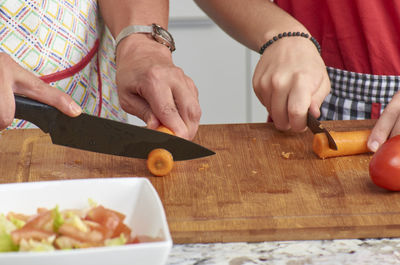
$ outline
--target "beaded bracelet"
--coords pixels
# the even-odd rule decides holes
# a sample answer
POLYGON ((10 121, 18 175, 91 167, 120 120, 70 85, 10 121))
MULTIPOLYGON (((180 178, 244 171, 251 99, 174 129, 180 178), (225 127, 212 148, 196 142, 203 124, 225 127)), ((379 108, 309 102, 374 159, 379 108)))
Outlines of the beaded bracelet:
POLYGON ((268 47, 275 42, 284 37, 293 37, 291 36, 297 37, 297 36, 306 38, 311 40, 316 47, 319 53, 321 53, 321 48, 317 40, 313 37, 306 33, 302 32, 283 32, 274 37, 263 45, 260 49, 259 53, 262 54, 265 50, 268 47))

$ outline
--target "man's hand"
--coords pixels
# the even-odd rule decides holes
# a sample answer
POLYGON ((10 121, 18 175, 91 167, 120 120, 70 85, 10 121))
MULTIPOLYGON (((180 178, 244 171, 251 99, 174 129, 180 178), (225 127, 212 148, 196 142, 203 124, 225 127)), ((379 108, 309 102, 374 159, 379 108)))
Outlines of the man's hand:
POLYGON ((15 111, 15 104, 14 93, 28 97, 52 106, 58 109, 65 114, 73 117, 80 115, 82 111, 79 105, 73 101, 71 97, 65 93, 47 84, 15 62, 10 56, 4 53, 0 53, 0 130, 7 128, 13 122, 15 111))
POLYGON ((155 129, 160 125, 164 125, 173 131, 178 136, 188 139, 192 139, 195 135, 197 131, 201 115, 201 111, 198 99, 198 91, 194 83, 182 70, 173 64, 170 50, 165 46, 151 39, 151 36, 144 34, 133 34, 121 41, 117 48, 117 68, 116 79, 121 107, 127 112, 136 116, 146 122, 148 128, 155 129))

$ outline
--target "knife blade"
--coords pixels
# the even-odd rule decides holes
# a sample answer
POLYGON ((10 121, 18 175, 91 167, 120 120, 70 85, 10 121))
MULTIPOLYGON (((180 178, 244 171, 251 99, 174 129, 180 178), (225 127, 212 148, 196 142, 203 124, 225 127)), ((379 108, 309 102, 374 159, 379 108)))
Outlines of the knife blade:
POLYGON ((167 149, 173 155, 174 161, 188 160, 208 156, 215 154, 214 152, 200 145, 176 136, 137 126, 82 113, 82 114, 76 117, 70 117, 62 113, 55 108, 48 105, 22 96, 14 95, 16 105, 15 118, 26 120, 31 122, 37 126, 44 132, 50 134, 53 144, 61 145, 96 152, 127 157, 146 159, 149 152, 154 149, 159 148, 167 149))
POLYGON ((333 138, 327 129, 323 127, 321 123, 313 116, 312 116, 310 112, 308 112, 307 115, 307 125, 312 132, 313 134, 320 133, 325 133, 328 139, 329 148, 333 149, 334 150, 338 150, 337 146, 333 138))

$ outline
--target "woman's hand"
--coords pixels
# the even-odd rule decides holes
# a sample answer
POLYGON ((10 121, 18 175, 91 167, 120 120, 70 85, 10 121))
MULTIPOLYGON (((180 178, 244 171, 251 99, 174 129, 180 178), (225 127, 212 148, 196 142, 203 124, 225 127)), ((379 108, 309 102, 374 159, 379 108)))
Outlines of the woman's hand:
POLYGON ((383 111, 381 116, 378 120, 374 127, 368 140, 368 147, 371 151, 376 152, 379 147, 389 138, 400 134, 400 91, 395 94, 390 102, 383 111))
POLYGON ((14 93, 28 97, 52 106, 58 109, 65 114, 73 117, 80 115, 82 111, 79 105, 73 101, 72 97, 57 89, 52 87, 41 80, 33 74, 19 65, 6 53, 0 53, 0 130, 7 128, 13 121, 15 113, 15 104, 14 93))
POLYGON ((171 53, 167 47, 155 41, 149 36, 145 34, 134 34, 121 41, 117 49, 117 74, 116 79, 121 106, 125 111, 134 115, 146 122, 148 128, 155 129, 162 124, 174 131, 176 135, 188 139, 192 139, 195 135, 197 131, 201 115, 201 111, 198 99, 198 91, 193 81, 179 68, 173 64, 171 53))
POLYGON ((320 107, 324 99, 328 94, 330 90, 330 83, 326 68, 322 59, 313 43, 308 39, 301 37, 285 37, 272 44, 265 50, 256 67, 253 79, 253 84, 254 90, 259 100, 267 109, 273 121, 276 128, 283 131, 291 130, 295 132, 300 132, 306 130, 306 117, 308 109, 315 118, 320 116, 320 107))

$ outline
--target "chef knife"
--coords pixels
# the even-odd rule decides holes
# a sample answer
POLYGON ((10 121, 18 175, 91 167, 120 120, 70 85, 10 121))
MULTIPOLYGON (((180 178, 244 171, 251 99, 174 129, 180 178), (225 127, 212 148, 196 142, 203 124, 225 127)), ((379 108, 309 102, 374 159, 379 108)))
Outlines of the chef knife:
POLYGON ((215 154, 214 152, 197 144, 179 137, 133 125, 94 116, 83 113, 76 117, 70 117, 62 113, 55 108, 40 102, 21 96, 15 95, 15 100, 16 106, 15 117, 29 121, 36 125, 44 132, 50 134, 53 144, 61 145, 85 150, 108 154, 136 158, 146 159, 149 152, 154 149, 159 148, 167 149, 172 154, 175 161, 194 159, 215 154))
POLYGON ((308 112, 307 115, 307 125, 312 132, 313 134, 320 133, 325 133, 327 137, 329 146, 330 150, 331 149, 337 150, 338 149, 336 144, 334 140, 327 129, 323 127, 321 123, 313 116, 312 116, 310 112, 308 112))

